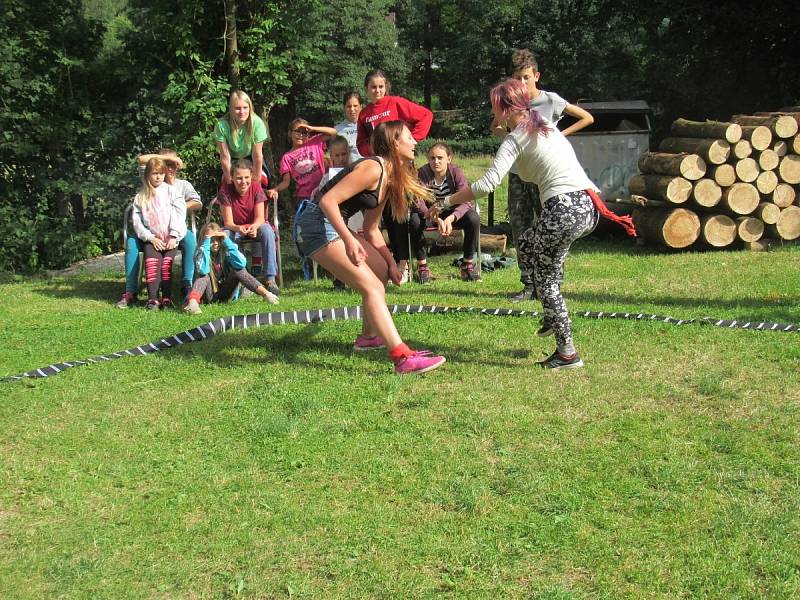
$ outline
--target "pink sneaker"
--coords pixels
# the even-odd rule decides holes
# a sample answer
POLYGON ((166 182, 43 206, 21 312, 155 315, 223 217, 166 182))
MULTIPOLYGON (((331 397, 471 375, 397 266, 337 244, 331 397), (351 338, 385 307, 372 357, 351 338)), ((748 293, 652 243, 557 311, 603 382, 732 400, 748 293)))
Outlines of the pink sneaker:
POLYGON ((378 349, 382 349, 386 347, 383 341, 378 336, 368 337, 362 335, 358 335, 353 346, 353 350, 358 351, 362 351, 378 349))
POLYGON ((414 353, 401 360, 395 364, 395 374, 421 374, 437 368, 446 362, 445 357, 431 354, 433 353, 429 351, 415 351, 414 353))

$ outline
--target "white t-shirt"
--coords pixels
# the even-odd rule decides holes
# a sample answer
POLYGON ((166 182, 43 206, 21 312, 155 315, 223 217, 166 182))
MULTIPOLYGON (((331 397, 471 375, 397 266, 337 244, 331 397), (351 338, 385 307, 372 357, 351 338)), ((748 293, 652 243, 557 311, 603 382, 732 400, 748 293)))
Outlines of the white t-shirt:
MULTIPOLYGON (((535 111, 553 124, 557 123, 562 117, 568 102, 556 93, 543 90, 539 90, 539 95, 530 102, 530 109, 535 111)), ((510 173, 518 174, 517 166, 512 166, 510 173)))
POLYGON ((492 165, 480 179, 471 184, 471 190, 476 197, 482 197, 495 190, 513 165, 517 166, 519 175, 522 180, 536 184, 539 188, 542 202, 549 198, 559 194, 588 189, 599 190, 586 174, 579 162, 572 146, 565 137, 552 123, 547 122, 551 129, 547 136, 538 133, 531 136, 524 128, 524 124, 520 124, 506 136, 496 154, 492 165))
POLYGON ((348 144, 350 151, 350 162, 352 163, 357 161, 362 157, 358 150, 356 145, 357 137, 357 124, 349 121, 343 121, 334 126, 338 134, 347 139, 348 144))

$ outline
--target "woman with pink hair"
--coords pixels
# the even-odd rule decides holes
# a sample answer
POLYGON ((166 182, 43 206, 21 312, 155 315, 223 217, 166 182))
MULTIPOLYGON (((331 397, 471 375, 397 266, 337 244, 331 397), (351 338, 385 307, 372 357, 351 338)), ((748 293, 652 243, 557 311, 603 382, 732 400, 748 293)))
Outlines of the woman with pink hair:
POLYGON ((560 288, 563 279, 565 259, 571 244, 594 229, 601 215, 619 223, 632 235, 636 233, 629 217, 620 217, 610 212, 598 195, 599 190, 586 175, 569 142, 554 126, 538 113, 530 109, 530 100, 526 86, 521 81, 510 79, 495 86, 489 94, 496 123, 509 131, 497 152, 492 165, 483 177, 440 203, 442 209, 486 195, 497 187, 515 163, 521 179, 539 186, 542 203, 542 212, 535 226, 522 234, 521 238, 531 242, 534 250, 533 261, 537 294, 543 305, 544 320, 537 334, 542 337, 556 333, 556 351, 545 360, 538 363, 542 368, 563 369, 583 367, 583 363, 573 343, 570 319, 560 288))

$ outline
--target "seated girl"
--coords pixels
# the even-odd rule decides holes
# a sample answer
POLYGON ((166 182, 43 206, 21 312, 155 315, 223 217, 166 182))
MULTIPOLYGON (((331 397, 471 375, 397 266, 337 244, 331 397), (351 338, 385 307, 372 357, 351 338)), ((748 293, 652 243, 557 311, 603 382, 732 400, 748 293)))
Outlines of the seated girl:
POLYGON ((275 282, 277 271, 277 259, 275 233, 267 221, 269 215, 265 194, 259 182, 254 179, 253 164, 248 160, 242 159, 235 162, 232 167, 232 184, 223 183, 217 197, 220 204, 224 227, 235 240, 257 240, 261 246, 263 263, 259 273, 259 266, 254 263, 255 274, 263 277, 265 287, 276 296, 280 295, 280 291, 275 282))
MULTIPOLYGON (((418 263, 418 281, 423 284, 431 283, 431 274, 427 264, 427 259, 423 233, 427 224, 435 225, 443 236, 451 235, 454 225, 464 230, 463 259, 460 276, 463 281, 480 281, 480 276, 474 265, 473 258, 476 252, 480 226, 480 217, 470 203, 464 203, 456 207, 439 212, 429 210, 431 205, 419 199, 412 207, 408 223, 399 223, 393 220, 387 220, 392 248, 400 269, 404 274, 408 269, 409 252, 408 243, 410 237, 411 246, 418 263)), ((468 186, 468 182, 462 170, 452 163, 452 153, 450 148, 445 142, 436 142, 427 153, 428 163, 418 170, 418 179, 434 194, 434 200, 439 201, 468 186)))
POLYGON ((200 236, 203 241, 194 254, 196 277, 183 310, 190 314, 198 314, 202 312, 199 305, 203 299, 207 302, 226 302, 234 299, 239 284, 259 295, 266 301, 276 305, 280 299, 257 281, 246 269, 246 259, 237 246, 216 223, 211 222, 202 229, 200 236))

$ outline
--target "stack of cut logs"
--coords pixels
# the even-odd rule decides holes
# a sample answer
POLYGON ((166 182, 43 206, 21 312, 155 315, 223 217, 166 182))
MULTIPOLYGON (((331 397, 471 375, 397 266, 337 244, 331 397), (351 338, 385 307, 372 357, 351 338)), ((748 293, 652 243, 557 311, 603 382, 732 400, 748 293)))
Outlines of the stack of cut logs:
POLYGON ((676 120, 671 127, 672 136, 663 140, 658 151, 642 154, 639 163, 640 174, 629 179, 630 200, 637 205, 632 216, 640 235, 645 241, 673 248, 684 248, 696 243, 712 247, 726 247, 738 243, 752 250, 766 249, 771 240, 793 240, 800 237, 800 106, 787 111, 733 116, 730 122, 676 120))

